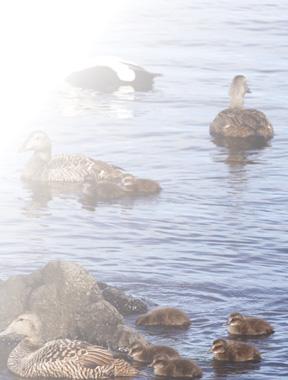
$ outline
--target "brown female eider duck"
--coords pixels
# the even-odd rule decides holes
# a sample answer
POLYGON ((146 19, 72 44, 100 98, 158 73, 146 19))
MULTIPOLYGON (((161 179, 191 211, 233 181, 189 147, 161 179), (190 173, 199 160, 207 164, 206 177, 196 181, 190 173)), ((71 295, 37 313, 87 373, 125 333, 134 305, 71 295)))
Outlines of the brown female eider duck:
POLYGON ((202 371, 200 367, 193 361, 189 359, 177 358, 179 359, 170 359, 164 356, 157 355, 154 360, 150 366, 154 368, 154 373, 156 376, 178 378, 189 378, 193 379, 202 377, 202 371))
POLYGON ((228 326, 227 328, 229 333, 233 335, 246 336, 260 336, 269 335, 273 333, 274 331, 273 327, 266 321, 262 319, 251 317, 245 316, 239 313, 233 313, 229 316, 227 324, 228 326))
POLYGON ((247 82, 247 78, 241 74, 234 77, 231 85, 229 94, 230 98, 230 106, 218 114, 210 126, 210 134, 217 139, 237 139, 252 140, 256 142, 266 142, 273 137, 273 127, 263 112, 253 109, 244 109, 244 100, 245 94, 250 92, 247 82))
POLYGON ((178 352, 174 349, 170 347, 157 345, 145 345, 139 342, 135 342, 129 347, 129 351, 128 353, 133 359, 133 360, 144 363, 151 363, 156 355, 164 355, 168 358, 170 359, 179 358, 180 356, 178 352))
POLYGON ((153 326, 161 326, 182 327, 188 327, 191 323, 190 319, 186 313, 176 308, 168 307, 159 307, 148 312, 138 317, 136 321, 136 325, 153 326))
POLYGON ((253 361, 257 361, 261 360, 261 355, 255 347, 245 343, 236 341, 220 339, 218 339, 213 342, 211 350, 214 356, 215 360, 223 361, 238 362, 253 361))
POLYGON ((111 197, 118 197, 130 195, 155 194, 159 192, 161 188, 157 182, 152 180, 138 178, 128 173, 122 169, 111 164, 82 155, 74 155, 64 154, 52 157, 51 150, 51 142, 47 134, 41 131, 34 131, 28 138, 22 147, 22 151, 33 151, 32 157, 26 166, 22 174, 22 179, 29 182, 58 183, 82 184, 84 193, 87 189, 97 192, 97 191, 108 194, 108 189, 111 193, 111 197), (101 188, 99 191, 97 187, 101 188))
POLYGON ((41 323, 36 314, 22 314, 11 323, 0 335, 3 336, 14 334, 21 335, 23 338, 19 344, 13 349, 8 358, 7 364, 10 371, 21 377, 30 378, 38 378, 42 377, 57 378, 80 379, 84 380, 120 376, 133 376, 139 374, 139 371, 123 360, 113 358, 112 354, 104 348, 80 341, 65 339, 57 339, 43 344, 41 338, 41 323))

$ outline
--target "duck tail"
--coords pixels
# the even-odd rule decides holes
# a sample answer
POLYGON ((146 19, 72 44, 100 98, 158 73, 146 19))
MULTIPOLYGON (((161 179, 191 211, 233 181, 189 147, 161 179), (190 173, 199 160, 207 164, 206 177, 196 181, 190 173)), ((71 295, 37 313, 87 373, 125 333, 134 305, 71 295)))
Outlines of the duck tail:
POLYGON ((115 360, 114 365, 114 375, 115 377, 120 376, 133 376, 138 375, 140 374, 139 370, 133 367, 127 362, 120 359, 119 360, 115 360))
POLYGON ((164 75, 160 73, 152 73, 153 78, 160 77, 164 75))
POLYGON ((137 189, 139 193, 148 194, 156 194, 160 192, 161 190, 161 188, 158 182, 153 180, 140 178, 136 178, 135 184, 137 189))

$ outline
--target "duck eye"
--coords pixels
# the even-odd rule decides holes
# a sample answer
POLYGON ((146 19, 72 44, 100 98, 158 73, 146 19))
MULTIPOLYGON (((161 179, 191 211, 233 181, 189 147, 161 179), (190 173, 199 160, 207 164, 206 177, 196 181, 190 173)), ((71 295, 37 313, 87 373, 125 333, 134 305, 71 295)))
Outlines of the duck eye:
POLYGON ((23 322, 24 320, 24 318, 19 318, 18 321, 23 322))

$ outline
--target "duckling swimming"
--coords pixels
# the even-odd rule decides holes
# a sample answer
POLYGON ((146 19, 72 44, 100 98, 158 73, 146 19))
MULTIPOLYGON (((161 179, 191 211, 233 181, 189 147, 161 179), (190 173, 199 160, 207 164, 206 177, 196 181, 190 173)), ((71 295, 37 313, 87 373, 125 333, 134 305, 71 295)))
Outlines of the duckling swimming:
POLYGON ((236 341, 220 339, 216 339, 218 340, 214 340, 211 350, 214 355, 214 359, 221 361, 239 362, 252 361, 257 361, 261 360, 261 355, 255 347, 245 343, 236 341))
POLYGON ((3 336, 14 334, 23 336, 21 342, 13 349, 8 358, 7 364, 10 371, 19 376, 29 378, 49 377, 51 378, 88 379, 94 379, 118 376, 132 376, 136 375, 140 372, 122 359, 115 359, 109 351, 102 347, 93 345, 86 342, 66 339, 58 339, 43 344, 41 340, 41 323, 37 315, 33 314, 22 314, 11 323, 0 335, 3 336))
POLYGON ((180 356, 178 352, 174 349, 166 346, 152 345, 147 346, 139 342, 135 342, 130 346, 129 350, 129 354, 133 359, 133 360, 144 363, 151 363, 156 355, 164 355, 169 359, 180 358, 180 356))
POLYGON ((263 112, 253 109, 244 109, 244 100, 245 94, 251 92, 248 86, 246 77, 242 75, 238 75, 234 77, 231 85, 229 94, 230 98, 230 106, 218 114, 210 126, 210 134, 216 138, 243 139, 250 139, 256 142, 265 142, 269 140, 273 137, 273 127, 263 112))
POLYGON ((273 327, 266 321, 258 318, 250 317, 245 316, 239 313, 231 313, 228 319, 228 332, 233 335, 252 336, 258 336, 269 335, 273 333, 274 331, 273 327))
POLYGON ((160 307, 162 308, 157 308, 150 311, 149 312, 138 317, 136 321, 136 325, 155 326, 160 326, 183 327, 188 327, 191 323, 190 319, 186 313, 176 308, 168 307, 160 307))
POLYGON ((177 359, 170 359, 164 356, 157 355, 154 360, 150 366, 154 368, 154 374, 157 376, 177 378, 189 378, 193 379, 202 377, 202 371, 200 367, 193 361, 189 359, 185 359, 181 358, 177 359))
POLYGON ((133 63, 124 61, 116 57, 98 57, 94 66, 78 71, 72 73, 68 76, 67 81, 74 86, 86 89, 91 89, 103 92, 112 92, 116 90, 121 86, 130 86, 136 91, 150 91, 153 87, 154 78, 162 75, 157 73, 152 73, 140 66, 133 63))
POLYGON ((22 151, 33 151, 32 157, 26 166, 22 175, 22 179, 29 182, 38 182, 54 184, 59 183, 78 183, 83 185, 88 178, 92 179, 94 184, 98 184, 103 194, 103 188, 107 193, 107 188, 111 189, 112 196, 116 194, 117 197, 125 195, 132 195, 152 193, 154 194, 160 191, 160 185, 155 181, 138 178, 113 165, 82 155, 73 155, 65 154, 52 157, 51 150, 51 142, 47 134, 41 131, 36 131, 31 134, 23 145, 22 151))

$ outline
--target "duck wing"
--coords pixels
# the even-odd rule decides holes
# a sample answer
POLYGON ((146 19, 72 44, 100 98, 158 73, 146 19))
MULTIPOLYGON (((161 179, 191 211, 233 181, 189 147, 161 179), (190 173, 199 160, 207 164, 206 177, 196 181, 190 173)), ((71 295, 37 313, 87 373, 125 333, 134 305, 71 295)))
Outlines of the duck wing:
POLYGON ((255 136, 263 137, 267 139, 273 137, 273 130, 272 126, 263 112, 259 111, 255 109, 236 109, 230 108, 222 111, 218 114, 210 126, 210 131, 211 135, 217 136, 236 137, 240 137, 245 138, 255 136))
POLYGON ((61 363, 69 363, 82 366, 80 367, 94 368, 98 366, 104 366, 112 364, 115 360, 110 352, 103 347, 92 345, 86 342, 78 341, 74 341, 66 339, 59 339, 47 343, 35 352, 33 354, 30 358, 31 362, 40 365, 45 363, 46 365, 54 363, 54 364, 61 363))
POLYGON ((123 172, 123 170, 110 164, 108 164, 102 161, 97 161, 89 157, 82 155, 60 155, 52 158, 43 171, 42 176, 42 180, 50 182, 57 182, 80 183, 84 182, 85 177, 92 176, 97 179, 100 178, 119 177, 123 172))

